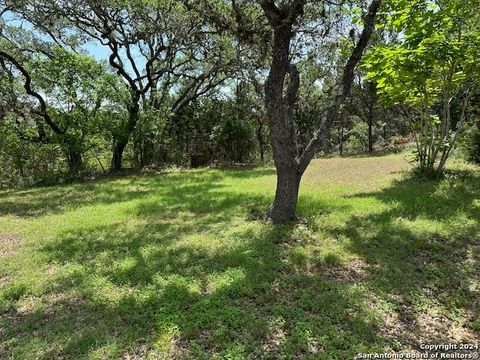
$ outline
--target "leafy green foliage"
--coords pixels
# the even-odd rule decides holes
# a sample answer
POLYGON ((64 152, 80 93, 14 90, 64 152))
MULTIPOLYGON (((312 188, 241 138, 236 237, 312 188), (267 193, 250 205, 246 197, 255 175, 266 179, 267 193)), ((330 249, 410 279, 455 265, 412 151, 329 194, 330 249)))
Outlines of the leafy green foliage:
POLYGON ((477 14, 475 8, 459 1, 453 1, 446 3, 442 1, 424 1, 411 3, 400 0, 392 3, 385 25, 388 29, 399 33, 398 40, 386 45, 378 45, 368 55, 364 68, 369 73, 367 78, 376 81, 379 94, 387 104, 403 104, 411 109, 411 128, 417 135, 417 159, 420 168, 430 172, 441 172, 462 128, 464 123, 468 120, 466 110, 469 106, 472 92, 478 91, 479 78, 478 60, 480 45, 480 34, 465 25, 465 18, 470 20, 477 14), (452 119, 453 104, 461 104, 462 110, 458 111, 456 124, 452 119), (439 160, 438 169, 434 165, 439 160))
POLYGON ((467 159, 468 160, 477 164, 480 164, 480 131, 479 124, 478 122, 475 124, 473 124, 467 127, 464 135, 461 142, 461 149, 467 159))
POLYGON ((355 154, 356 153, 360 153, 365 152, 368 148, 368 125, 363 122, 357 122, 349 132, 348 135, 348 139, 345 145, 347 152, 355 154))
POLYGON ((46 52, 39 47, 28 59, 16 54, 30 77, 31 87, 44 98, 47 108, 46 112, 56 129, 44 122, 43 118, 39 116, 37 99, 27 95, 24 88, 25 76, 13 67, 9 67, 3 62, 4 70, 0 75, 3 84, 1 92, 7 95, 8 103, 2 106, 4 114, 0 129, 5 139, 0 146, 5 155, 4 159, 15 171, 5 173, 2 177, 2 181, 12 184, 49 183, 76 177, 87 168, 104 167, 100 149, 104 149, 111 138, 109 134, 114 132, 117 122, 122 122, 125 117, 121 109, 126 101, 126 88, 106 69, 104 65, 85 55, 68 51, 58 46, 50 46, 46 52))
POLYGON ((211 135, 216 155, 219 159, 228 161, 229 162, 244 163, 248 158, 254 148, 253 135, 252 129, 248 125, 248 124, 238 119, 227 118, 223 123, 214 127, 211 135))
POLYGON ((65 151, 74 150, 82 153, 99 145, 94 142, 99 139, 93 135, 107 131, 114 131, 109 126, 109 119, 101 114, 104 105, 113 108, 123 106, 122 101, 126 102, 126 90, 124 86, 118 83, 113 75, 108 72, 104 65, 85 55, 68 52, 61 48, 55 47, 50 58, 33 59, 29 65, 36 87, 47 95, 52 115, 58 125, 67 131, 65 136, 69 139, 61 144, 66 147, 65 151))

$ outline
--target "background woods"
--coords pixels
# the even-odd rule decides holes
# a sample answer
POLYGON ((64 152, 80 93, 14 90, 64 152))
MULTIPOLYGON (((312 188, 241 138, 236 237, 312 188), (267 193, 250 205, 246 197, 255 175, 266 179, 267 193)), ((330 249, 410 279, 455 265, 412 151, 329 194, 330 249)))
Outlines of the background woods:
POLYGON ((471 161, 478 161, 478 50, 477 3, 387 0, 326 2, 294 1, 94 1, 3 1, 0 5, 0 79, 1 183, 7 185, 49 184, 78 179, 104 172, 131 168, 135 169, 275 162, 278 178, 276 195, 268 214, 276 223, 294 219, 302 174, 314 156, 333 154, 352 155, 382 151, 397 151, 412 144, 420 174, 441 175, 452 152, 458 146, 471 161))

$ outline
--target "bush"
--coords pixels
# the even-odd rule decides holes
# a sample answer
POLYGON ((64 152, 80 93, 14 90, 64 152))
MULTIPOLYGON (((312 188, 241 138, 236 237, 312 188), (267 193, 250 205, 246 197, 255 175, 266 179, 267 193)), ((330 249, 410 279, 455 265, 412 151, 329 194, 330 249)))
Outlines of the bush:
POLYGON ((368 150, 368 125, 364 122, 359 122, 354 125, 352 129, 349 133, 348 139, 345 144, 345 148, 348 153, 361 153, 368 150))
POLYGON ((480 121, 475 124, 466 127, 465 130, 460 147, 467 160, 475 163, 480 165, 480 121))
POLYGON ((216 126, 213 130, 211 137, 218 158, 225 161, 236 163, 243 163, 249 159, 254 148, 254 135, 250 127, 242 121, 234 119, 228 119, 223 123, 216 126))

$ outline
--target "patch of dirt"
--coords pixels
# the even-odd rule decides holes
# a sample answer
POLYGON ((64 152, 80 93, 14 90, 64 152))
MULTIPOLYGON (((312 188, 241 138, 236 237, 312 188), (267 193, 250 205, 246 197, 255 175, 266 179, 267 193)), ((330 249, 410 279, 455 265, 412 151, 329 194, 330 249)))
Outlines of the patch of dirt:
MULTIPOLYGON (((187 358, 191 358, 190 345, 188 340, 177 337, 173 337, 171 344, 171 347, 168 356, 165 358, 172 359, 177 359, 181 360, 187 358)), ((201 342, 207 342, 206 340, 211 336, 211 332, 208 330, 203 330, 198 334, 194 337, 201 342)), ((214 349, 202 349, 209 354, 209 358, 213 358, 214 354, 215 354, 214 349)), ((162 359, 166 357, 157 356, 152 358, 158 359, 162 359)))
MULTIPOLYGON (((44 209, 40 209, 38 210, 29 210, 22 213, 21 212, 21 217, 24 218, 32 218, 39 217, 45 214, 46 210, 44 209)), ((58 206, 53 209, 55 210, 59 210, 63 208, 59 206, 58 206)))
MULTIPOLYGON (((381 323, 378 330, 386 338, 401 344, 401 351, 405 351, 415 353, 421 353, 420 344, 477 343, 480 341, 480 336, 470 329, 459 322, 444 315, 441 311, 435 312, 431 310, 438 307, 434 304, 429 307, 430 311, 416 311, 412 309, 410 305, 403 303, 394 310, 386 312, 382 317, 381 323)), ((375 307, 375 302, 379 300, 372 300, 372 306, 375 307)))
POLYGON ((66 314, 67 314, 77 317, 83 310, 84 303, 83 298, 69 294, 55 292, 38 297, 39 296, 30 296, 20 300, 15 308, 5 313, 4 317, 8 319, 9 323, 13 324, 17 324, 28 319, 31 315, 37 311, 41 311, 41 322, 54 322, 66 314))
POLYGON ((325 276, 331 280, 342 283, 359 283, 364 281, 368 279, 369 273, 367 270, 368 267, 366 263, 360 259, 352 259, 343 264, 339 266, 326 266, 321 268, 325 276))
MULTIPOLYGON (((55 328, 55 323, 62 324, 67 322, 71 322, 79 332, 72 333, 72 340, 76 336, 85 325, 84 318, 87 310, 83 298, 77 295, 67 293, 53 292, 39 296, 30 296, 20 299, 17 304, 0 315, 0 324, 6 324, 5 330, 0 326, 0 359, 9 358, 4 354, 9 354, 11 351, 10 347, 14 347, 18 345, 21 338, 26 335, 23 333, 26 323, 29 327, 34 319, 37 329, 34 334, 28 332, 27 336, 34 336, 38 332, 41 337, 43 325, 49 328, 55 328)), ((47 355, 48 358, 65 358, 60 347, 55 347, 54 351, 59 353, 47 355)))
POLYGON ((384 314, 381 324, 379 329, 381 334, 388 339, 394 339, 401 343, 409 346, 414 347, 414 343, 412 343, 411 338, 408 334, 413 323, 413 320, 409 317, 403 317, 399 312, 393 311, 389 311, 384 314))
POLYGON ((19 248, 23 240, 21 236, 14 234, 0 234, 0 257, 6 256, 15 253, 19 248))
POLYGON ((480 337, 476 336, 471 330, 442 315, 440 315, 433 317, 421 312, 417 317, 417 323, 420 330, 419 338, 423 342, 436 343, 440 340, 444 340, 450 343, 475 343, 479 341, 480 337))
POLYGON ((280 349, 281 344, 284 342, 285 338, 285 333, 282 328, 277 328, 271 333, 263 343, 262 346, 263 351, 270 353, 275 353, 279 351, 280 349))
POLYGON ((12 277, 8 275, 4 275, 6 276, 0 276, 0 288, 5 286, 9 284, 12 279, 12 277))
POLYGON ((150 359, 161 359, 165 358, 149 344, 144 340, 138 340, 132 347, 131 349, 123 353, 121 358, 124 360, 129 360, 150 359))
POLYGON ((16 313, 20 316, 27 316, 32 313, 33 313, 36 305, 40 302, 40 298, 34 296, 23 299, 20 302, 16 309, 16 313))

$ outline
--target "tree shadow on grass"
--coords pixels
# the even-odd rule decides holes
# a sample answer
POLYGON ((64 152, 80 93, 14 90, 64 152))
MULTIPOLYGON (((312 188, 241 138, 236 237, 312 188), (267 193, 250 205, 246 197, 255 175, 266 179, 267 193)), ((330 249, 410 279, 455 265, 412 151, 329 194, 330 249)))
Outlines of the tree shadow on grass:
POLYGON ((341 285, 329 282, 320 276, 295 272, 284 265, 281 248, 271 240, 278 236, 277 231, 262 233, 246 231, 236 234, 244 245, 230 250, 213 252, 190 246, 180 246, 170 249, 153 251, 148 258, 132 245, 123 255, 107 247, 108 254, 115 257, 110 268, 96 263, 90 254, 82 256, 93 260, 84 262, 82 270, 59 281, 46 298, 47 305, 42 309, 17 315, 15 327, 7 330, 10 346, 18 345, 27 347, 39 338, 49 344, 44 358, 63 356, 69 357, 105 355, 109 357, 144 351, 157 355, 164 351, 177 358, 208 358, 214 354, 247 358, 276 358, 281 354, 287 358, 315 355, 322 350, 327 358, 332 358, 327 354, 352 354, 352 347, 375 343, 371 316, 367 311, 360 292, 347 294, 341 285), (113 264, 132 260, 132 266, 119 270, 113 264), (107 294, 101 286, 107 286, 119 292, 117 297, 107 294), (144 342, 146 349, 137 348, 138 342, 144 342), (315 348, 320 346, 318 336, 323 336, 322 348, 315 348), (49 296, 54 298, 53 302, 48 301, 49 296))
POLYGON ((88 183, 62 186, 16 190, 0 191, 0 216, 13 215, 23 217, 40 216, 53 213, 60 213, 70 209, 74 209, 84 206, 103 204, 110 204, 142 199, 146 197, 160 193, 165 189, 175 188, 180 184, 187 182, 213 184, 227 178, 240 179, 247 177, 251 179, 266 176, 272 176, 276 171, 272 168, 261 167, 257 168, 224 170, 218 169, 205 169, 190 171, 186 170, 153 175, 132 175, 115 180, 107 179, 102 179, 88 183))
POLYGON ((480 237, 480 180, 479 175, 457 172, 454 180, 438 181, 424 181, 412 179, 397 181, 392 187, 378 192, 355 195, 351 198, 374 198, 389 206, 385 210, 371 214, 351 216, 343 228, 332 230, 332 236, 343 236, 349 239, 348 250, 359 256, 368 267, 371 277, 367 285, 376 292, 377 301, 383 302, 388 309, 382 331, 391 341, 418 349, 420 343, 476 342, 480 341, 479 322, 480 237))

